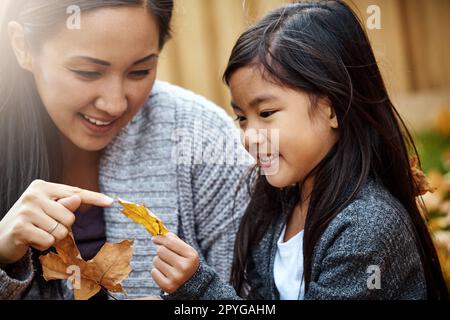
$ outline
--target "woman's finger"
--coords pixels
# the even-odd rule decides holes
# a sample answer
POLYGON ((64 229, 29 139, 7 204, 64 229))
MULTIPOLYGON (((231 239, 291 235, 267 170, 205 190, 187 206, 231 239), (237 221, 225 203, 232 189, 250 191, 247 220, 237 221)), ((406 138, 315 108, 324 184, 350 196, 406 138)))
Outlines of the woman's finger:
POLYGON ((56 202, 62 205, 66 208, 71 212, 75 212, 81 205, 82 201, 79 195, 73 195, 73 196, 66 198, 64 198, 60 199, 56 202))
POLYGON ((47 195, 49 197, 55 200, 57 200, 70 197, 74 195, 78 195, 80 197, 83 204, 89 204, 99 206, 110 206, 115 200, 101 193, 91 191, 75 187, 37 180, 32 183, 32 186, 44 191, 47 195))
POLYGON ((31 224, 45 232, 56 242, 65 238, 68 233, 68 229, 62 224, 58 221, 54 219, 43 211, 43 209, 38 209, 40 212, 33 211, 32 214, 29 215, 31 224))
POLYGON ((30 226, 27 230, 27 232, 28 242, 30 246, 40 251, 44 251, 48 249, 53 246, 56 241, 55 242, 55 237, 54 237, 48 233, 41 229, 32 225, 30 225, 30 226))
MULTIPOLYGON (((68 228, 72 226, 75 221, 75 216, 73 212, 68 209, 63 205, 62 205, 60 201, 65 200, 71 198, 65 198, 57 202, 52 200, 46 199, 42 201, 42 208, 45 213, 49 216, 55 220, 59 222, 68 228)), ((72 197, 78 197, 78 201, 80 199, 77 195, 72 197)))

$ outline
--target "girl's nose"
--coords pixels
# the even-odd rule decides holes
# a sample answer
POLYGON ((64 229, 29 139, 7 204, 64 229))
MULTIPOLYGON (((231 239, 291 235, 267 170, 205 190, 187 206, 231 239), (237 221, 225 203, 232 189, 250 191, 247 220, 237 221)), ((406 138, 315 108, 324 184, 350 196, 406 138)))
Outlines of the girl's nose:
POLYGON ((258 152, 258 148, 259 149, 264 145, 266 145, 267 135, 267 129, 257 129, 251 128, 244 131, 241 137, 244 145, 245 147, 249 152, 252 156, 256 156, 258 152))

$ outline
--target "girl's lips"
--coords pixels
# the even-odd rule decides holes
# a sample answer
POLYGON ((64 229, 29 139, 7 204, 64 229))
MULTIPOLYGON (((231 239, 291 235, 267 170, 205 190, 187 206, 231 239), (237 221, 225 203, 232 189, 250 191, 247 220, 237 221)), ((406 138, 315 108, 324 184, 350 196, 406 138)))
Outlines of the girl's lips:
POLYGON ((258 160, 259 166, 263 169, 268 169, 270 168, 278 161, 279 155, 269 155, 271 156, 263 155, 259 155, 258 160))
POLYGON ((86 127, 91 131, 97 133, 106 133, 110 131, 113 128, 116 121, 116 120, 113 121, 107 125, 97 125, 91 122, 84 117, 84 115, 80 114, 79 115, 81 119, 81 120, 86 127))

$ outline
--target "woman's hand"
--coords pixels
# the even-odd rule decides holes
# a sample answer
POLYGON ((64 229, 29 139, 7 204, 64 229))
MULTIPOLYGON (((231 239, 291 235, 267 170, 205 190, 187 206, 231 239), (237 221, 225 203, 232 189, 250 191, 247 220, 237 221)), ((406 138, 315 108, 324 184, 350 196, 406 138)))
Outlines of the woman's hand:
POLYGON ((169 233, 164 236, 156 236, 152 238, 153 242, 157 245, 160 245, 157 250, 157 254, 153 261, 154 267, 151 272, 152 277, 162 290, 168 293, 173 293, 195 274, 199 266, 199 256, 196 250, 177 237, 174 233, 169 233))
POLYGON ((89 191, 74 187, 46 182, 41 180, 37 180, 32 182, 27 189, 0 222, 0 264, 10 264, 18 261, 24 256, 31 246, 41 251, 46 250, 54 245, 54 243, 65 238, 75 220, 75 216, 73 212, 83 203, 99 206, 108 206, 112 204, 113 199, 99 193, 89 191))

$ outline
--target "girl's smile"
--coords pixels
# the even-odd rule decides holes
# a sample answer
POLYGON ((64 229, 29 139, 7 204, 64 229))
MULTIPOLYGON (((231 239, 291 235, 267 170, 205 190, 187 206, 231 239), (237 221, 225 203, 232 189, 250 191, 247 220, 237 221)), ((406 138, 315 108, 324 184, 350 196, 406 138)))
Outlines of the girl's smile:
POLYGON ((278 188, 283 188, 300 182, 325 156, 337 140, 337 132, 332 125, 335 118, 330 106, 325 99, 320 99, 311 112, 311 101, 309 95, 301 91, 281 87, 265 79, 260 67, 248 66, 237 70, 230 78, 230 86, 232 98, 232 106, 240 126, 244 133, 244 143, 248 151, 254 158, 271 185, 278 188))

